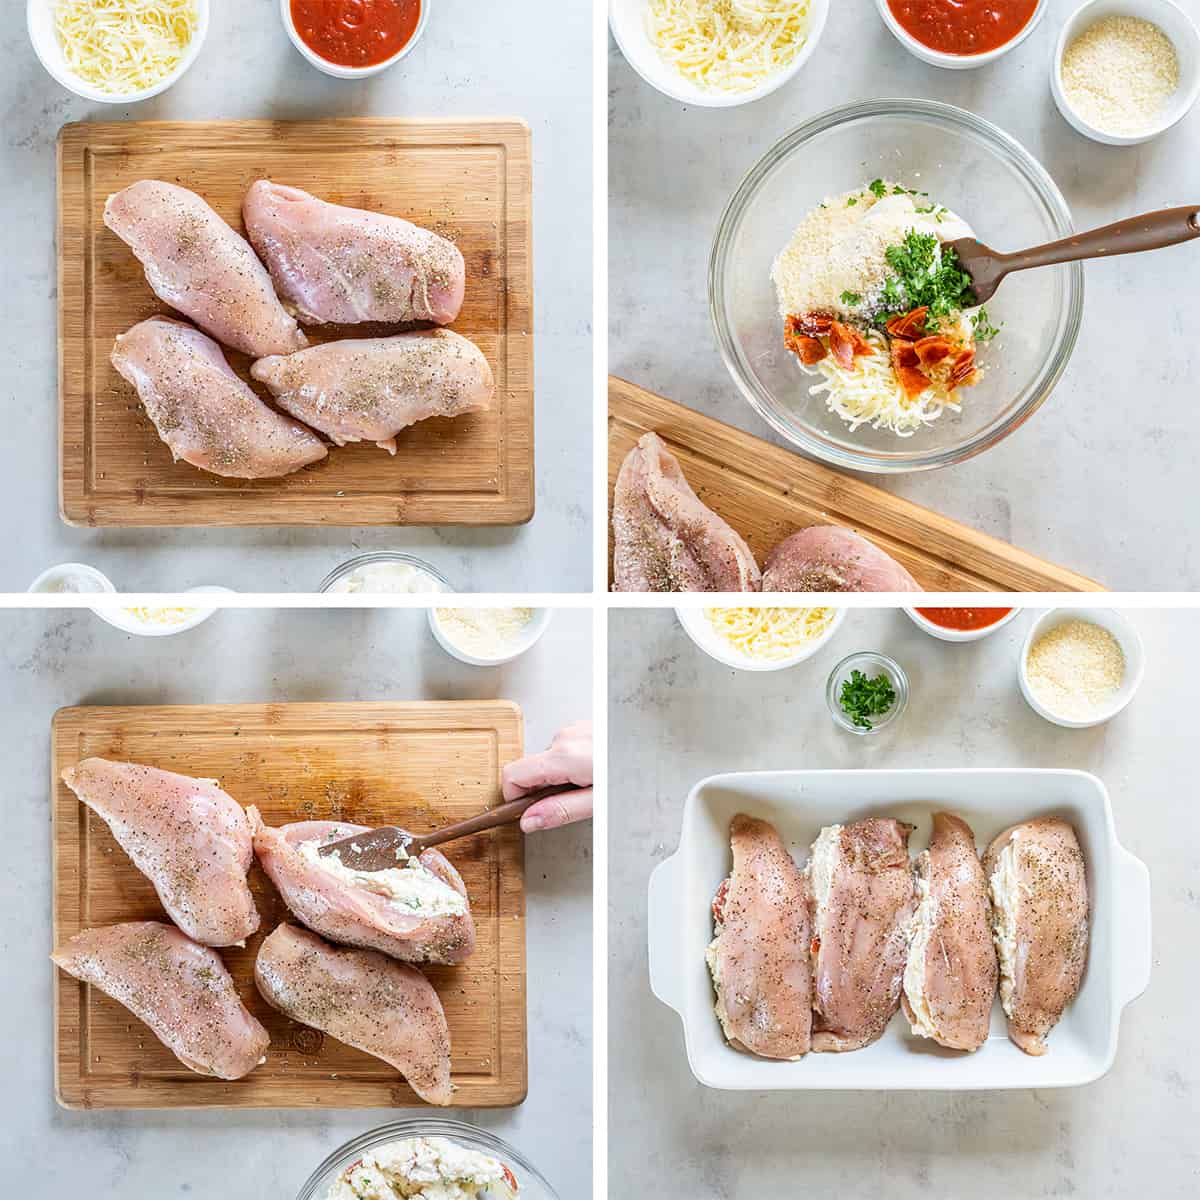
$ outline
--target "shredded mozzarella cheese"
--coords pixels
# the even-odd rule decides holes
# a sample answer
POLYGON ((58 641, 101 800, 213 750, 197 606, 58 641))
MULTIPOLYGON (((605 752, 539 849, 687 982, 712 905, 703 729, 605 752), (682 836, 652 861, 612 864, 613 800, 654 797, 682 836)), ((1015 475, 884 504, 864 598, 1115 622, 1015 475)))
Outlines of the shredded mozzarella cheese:
POLYGON ((172 625, 181 624, 191 619, 200 609, 192 607, 126 607, 123 611, 130 617, 141 624, 152 625, 172 625))
POLYGON ((693 83, 708 91, 734 93, 752 90, 793 61, 808 39, 808 0, 649 0, 646 15, 647 34, 662 59, 693 83))
POLYGON ((705 615, 719 637, 748 658, 776 661, 793 656, 806 644, 822 636, 833 622, 837 609, 828 607, 794 608, 770 607, 705 608, 705 615))
POLYGON ((124 95, 135 93, 159 83, 177 68, 198 28, 198 14, 194 0, 58 0, 55 12, 55 28, 67 67, 80 79, 106 93, 124 95))

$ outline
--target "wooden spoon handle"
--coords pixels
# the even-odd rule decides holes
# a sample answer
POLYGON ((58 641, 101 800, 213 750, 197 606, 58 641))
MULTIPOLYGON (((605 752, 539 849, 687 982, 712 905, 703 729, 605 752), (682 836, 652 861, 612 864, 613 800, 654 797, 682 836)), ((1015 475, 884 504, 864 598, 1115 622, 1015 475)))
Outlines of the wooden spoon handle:
POLYGON ((1056 242, 1003 256, 1005 273, 1054 264, 1147 251, 1181 243, 1200 236, 1200 204, 1162 210, 1125 219, 1097 229, 1076 234, 1056 242))
POLYGON ((519 820, 526 810, 539 801, 554 795, 567 794, 585 790, 575 785, 555 784, 536 789, 513 801, 503 804, 474 817, 422 836, 414 837, 407 850, 410 856, 416 856, 428 848, 519 820))

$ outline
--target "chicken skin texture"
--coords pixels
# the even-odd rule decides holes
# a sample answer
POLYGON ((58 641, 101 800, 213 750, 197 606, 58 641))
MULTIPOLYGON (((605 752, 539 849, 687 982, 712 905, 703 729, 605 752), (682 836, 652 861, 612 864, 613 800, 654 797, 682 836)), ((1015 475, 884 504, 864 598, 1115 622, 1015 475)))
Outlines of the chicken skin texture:
POLYGON ((1000 966, 1000 993, 1011 1040, 1026 1053, 1037 1057, 1047 1052, 1046 1038, 1079 991, 1087 961, 1089 941, 1089 900, 1084 857, 1072 825, 1059 817, 1044 817, 1018 824, 1001 833, 988 847, 983 862, 992 900, 992 929, 1000 966))
POLYGON ((199 195, 171 183, 145 179, 107 198, 103 218, 106 225, 129 246, 144 268, 146 280, 156 295, 225 345, 257 358, 273 354, 288 354, 305 347, 308 340, 278 299, 269 274, 245 239, 232 229, 199 195))
POLYGON ((942 811, 933 816, 933 831, 929 848, 919 856, 916 867, 918 899, 904 979, 903 1007, 914 1034, 931 1038, 947 1048, 975 1051, 987 1041, 999 970, 991 933, 987 882, 970 827, 959 817, 942 811))
POLYGON ((68 974, 103 991, 143 1021, 186 1067, 199 1074, 233 1081, 244 1077, 260 1063, 269 1045, 268 1033, 244 1006, 218 953, 193 941, 172 926, 156 922, 135 922, 81 931, 54 951, 51 959, 68 974))
POLYGON ((706 955, 716 992, 716 1012, 728 1041, 737 1049, 768 1058, 789 1060, 803 1057, 810 1049, 812 1018, 812 968, 810 956, 809 896, 806 878, 788 852, 775 828, 768 823, 739 813, 729 827, 734 868, 713 902, 715 936, 706 955))
POLYGON ((839 526, 810 526, 793 534, 775 546, 767 558, 763 572, 762 591, 767 592, 913 592, 922 590, 919 584, 902 566, 872 543, 853 531, 839 526))
POLYGON ((749 546, 729 525, 702 503, 685 479, 679 463, 656 434, 647 432, 627 455, 615 484, 612 519, 614 538, 614 590, 622 592, 759 591, 762 576, 749 546))
POLYGON ((372 951, 334 947, 307 931, 283 923, 264 940, 256 960, 255 983, 266 1001, 292 1019, 323 1031, 342 1042, 384 1061, 401 1073, 420 1098, 433 1105, 448 1105, 452 1098, 449 1031, 442 1005, 431 983, 417 970, 372 951))

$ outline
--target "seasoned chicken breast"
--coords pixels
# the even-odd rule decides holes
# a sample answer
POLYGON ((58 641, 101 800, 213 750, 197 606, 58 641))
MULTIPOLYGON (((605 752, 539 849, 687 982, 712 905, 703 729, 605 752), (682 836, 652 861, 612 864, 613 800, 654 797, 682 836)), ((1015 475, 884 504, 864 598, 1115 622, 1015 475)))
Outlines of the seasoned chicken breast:
POLYGON ((246 880, 253 858, 250 823, 241 806, 212 780, 198 779, 135 763, 119 762, 93 757, 63 771, 62 779, 78 798, 104 820, 134 865, 151 881, 168 915, 189 937, 210 947, 240 944, 259 928, 259 915, 246 880))
POLYGON ((813 845, 808 874, 813 896, 814 998, 814 1028, 812 1047, 815 1051, 852 1051, 878 1040, 899 1006, 908 948, 908 924, 915 908, 914 883, 906 847, 912 827, 892 819, 874 818, 824 828, 813 845))
POLYGON ((270 276, 245 239, 232 229, 199 195, 171 183, 144 179, 107 198, 103 216, 105 224, 132 249, 144 268, 147 281, 156 295, 225 345, 255 357, 291 353, 306 346, 308 340, 277 298, 270 276))
POLYGON ((772 1059, 798 1059, 809 1051, 812 1020, 812 977, 807 880, 792 858, 772 824, 739 813, 730 824, 733 872, 722 884, 713 903, 714 937, 706 956, 716 992, 716 1012, 727 1039, 735 1048, 772 1059))
POLYGON ((433 985, 417 970, 372 951, 337 948, 306 931, 283 923, 263 941, 255 964, 256 987, 269 1004, 294 1020, 326 1032, 338 1040, 385 1061, 403 1074, 415 1093, 430 1104, 448 1105, 452 1097, 449 1032, 442 1006, 433 985))
POLYGON ((345 868, 337 857, 320 857, 318 847, 366 831, 365 827, 345 823, 303 822, 276 828, 265 826, 256 807, 249 808, 255 854, 290 910, 300 921, 322 935, 340 943, 376 950, 402 961, 451 964, 464 961, 475 949, 476 933, 465 886, 451 863, 437 849, 426 850, 418 859, 382 872, 360 872, 345 868))
POLYGON ((1042 817, 1013 826, 999 835, 987 849, 983 862, 992 901, 992 928, 999 962, 1001 1002, 1009 1019, 1009 1038, 1027 1054, 1039 1056, 1047 1052, 1046 1038, 1079 991, 1087 960, 1089 940, 1089 904, 1085 860, 1072 825, 1058 817, 1042 817))
POLYGON ((987 883, 971 829, 960 817, 942 811, 934 815, 930 847, 917 858, 916 873, 918 900, 903 981, 903 1005, 914 1034, 927 1037, 948 1048, 974 1051, 987 1040, 998 975, 996 952, 992 941, 987 883))
POLYGON ((896 592, 921 591, 920 585, 900 564, 865 538, 851 530, 838 526, 811 526, 794 533, 774 547, 766 559, 761 587, 764 592, 896 592))
POLYGON ((135 922, 81 931, 53 952, 52 959, 66 973, 100 989, 143 1021, 186 1067, 199 1074, 230 1080, 242 1078, 261 1062, 270 1042, 266 1031, 244 1006, 218 953, 193 941, 172 926, 156 922, 135 922))
POLYGON ((615 486, 612 520, 614 537, 614 590, 623 592, 758 591, 762 577, 748 544, 723 520, 703 504, 687 482, 679 464, 656 433, 645 433, 623 462, 615 486))
POLYGON ((395 216, 332 204, 299 189, 260 179, 249 188, 243 204, 243 216, 250 240, 269 269, 279 294, 306 324, 375 322, 398 323, 425 321, 446 325, 458 316, 465 294, 465 267, 461 253, 451 241, 395 216))

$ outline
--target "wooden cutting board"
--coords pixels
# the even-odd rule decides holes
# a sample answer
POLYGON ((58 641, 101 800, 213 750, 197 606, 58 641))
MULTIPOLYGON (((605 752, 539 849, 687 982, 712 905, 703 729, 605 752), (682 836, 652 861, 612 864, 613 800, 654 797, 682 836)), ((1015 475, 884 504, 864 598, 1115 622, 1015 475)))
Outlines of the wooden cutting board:
MULTIPOLYGON (((616 477, 626 456, 645 432, 656 432, 680 462, 685 477, 701 500, 746 539, 760 564, 772 548, 791 533, 814 524, 833 524, 853 528, 896 559, 929 591, 1100 591, 1101 585, 874 486, 787 451, 618 378, 609 377, 608 460, 610 513, 616 477)), ((612 578, 612 532, 609 523, 610 583, 612 578)))
MULTIPOLYGON (((65 125, 58 141, 58 220, 60 404, 60 507, 63 520, 76 525, 115 526, 515 524, 529 520, 534 509, 530 132, 517 120, 346 119, 310 122, 236 121, 87 123, 65 125), (422 421, 400 434, 395 458, 371 444, 332 447, 326 460, 282 479, 248 481, 219 478, 172 459, 129 385, 108 361, 116 336, 150 315, 172 312, 153 295, 131 250, 102 223, 106 197, 145 177, 162 179, 194 190, 242 234, 241 202, 250 184, 262 177, 299 187, 331 202, 402 216, 455 240, 467 261, 466 301, 453 329, 479 344, 496 374, 497 402, 490 412, 422 421)), ((380 336, 399 331, 394 326, 305 327, 312 343, 344 336, 380 336)), ((249 358, 227 350, 230 364, 249 383, 249 358)))
MULTIPOLYGON (((168 920, 149 881, 135 869, 103 823, 60 781, 61 770, 91 755, 133 761, 219 781, 242 805, 257 805, 269 825, 308 819, 337 819, 368 825, 396 823, 421 832, 474 814, 500 800, 499 769, 523 752, 520 708, 503 700, 474 702, 281 704, 180 707, 86 707, 63 709, 54 717, 52 739, 54 942, 60 944, 81 929, 134 920, 168 920)), ((260 941, 290 915, 257 862, 249 877, 263 923, 246 948, 220 951, 244 1001, 272 1037, 267 1062, 234 1083, 190 1073, 131 1013, 96 989, 55 971, 56 1096, 68 1108, 268 1107, 297 1108, 397 1107, 421 1103, 400 1076, 384 1063, 284 1017, 262 1001, 253 983, 253 964, 260 941)), ((450 844, 445 850, 468 886, 479 946, 462 966, 425 968, 443 1003, 450 1027, 456 1107, 518 1105, 527 1094, 523 842, 515 825, 450 844)))

